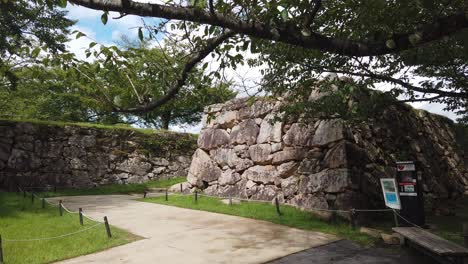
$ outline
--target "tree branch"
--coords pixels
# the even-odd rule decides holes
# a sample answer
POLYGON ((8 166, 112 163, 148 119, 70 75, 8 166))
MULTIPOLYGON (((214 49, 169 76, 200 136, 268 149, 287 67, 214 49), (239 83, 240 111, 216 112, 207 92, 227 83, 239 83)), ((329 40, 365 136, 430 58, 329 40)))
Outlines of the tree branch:
POLYGON ((169 89, 166 94, 159 98, 158 100, 150 102, 146 104, 140 105, 130 108, 125 109, 119 108, 114 108, 114 112, 133 113, 137 113, 148 112, 157 108, 163 105, 175 97, 183 86, 185 85, 190 72, 200 62, 209 54, 219 46, 223 42, 229 38, 235 35, 235 33, 231 31, 226 31, 226 32, 217 37, 211 39, 207 41, 207 44, 196 53, 191 56, 185 64, 182 71, 177 79, 169 89))
POLYGON ((244 21, 231 14, 214 13, 198 8, 181 7, 150 3, 135 2, 130 0, 68 0, 72 3, 98 10, 114 11, 129 14, 143 16, 182 20, 217 26, 230 29, 239 34, 243 34, 258 38, 270 40, 274 40, 310 49, 314 49, 332 53, 353 56, 365 56, 380 55, 399 52, 405 50, 454 34, 464 29, 468 28, 468 18, 463 10, 455 14, 435 19, 434 22, 424 25, 418 32, 418 41, 411 43, 410 37, 417 32, 410 32, 395 34, 390 39, 353 41, 349 39, 343 39, 328 37, 317 33, 313 33, 309 36, 304 36, 298 26, 288 26, 278 27, 257 21, 244 21), (392 42, 392 46, 387 44, 392 42))

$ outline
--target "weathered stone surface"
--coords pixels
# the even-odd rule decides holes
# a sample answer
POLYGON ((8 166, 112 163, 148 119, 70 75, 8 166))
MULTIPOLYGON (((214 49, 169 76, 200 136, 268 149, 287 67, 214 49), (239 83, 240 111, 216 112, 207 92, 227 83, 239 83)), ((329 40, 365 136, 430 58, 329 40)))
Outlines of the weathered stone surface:
POLYGON ((345 191, 348 186, 350 186, 350 174, 348 169, 328 169, 317 173, 309 175, 309 181, 307 187, 307 193, 315 193, 321 191, 329 193, 336 193, 345 191))
POLYGON ((289 129, 286 133, 283 139, 286 146, 297 146, 301 147, 310 146, 312 143, 312 138, 314 134, 314 129, 313 125, 309 125, 298 123, 293 123, 289 129))
POLYGON ((254 120, 250 119, 246 120, 235 126, 232 129, 230 137, 230 143, 233 144, 241 144, 252 145, 256 143, 256 139, 259 131, 259 127, 257 125, 254 120))
POLYGON ((202 186, 203 181, 210 182, 216 180, 221 176, 222 172, 221 170, 206 152, 198 148, 193 156, 192 162, 190 166, 187 178, 188 182, 193 186, 203 187, 202 186))
POLYGON ((236 153, 234 149, 228 148, 217 148, 219 149, 212 150, 210 151, 210 155, 214 161, 216 161, 219 166, 221 167, 228 166, 231 168, 235 167, 240 161, 240 160, 236 153))
POLYGON ((243 177, 252 181, 255 182, 267 184, 270 183, 270 184, 274 183, 274 178, 278 175, 276 170, 274 166, 268 165, 264 166, 258 165, 255 166, 250 168, 245 171, 242 175, 243 177))
POLYGON ((195 139, 188 135, 164 132, 146 135, 125 129, 119 131, 104 129, 73 126, 62 127, 58 126, 37 124, 20 124, 8 121, 0 121, 0 187, 16 185, 32 186, 55 185, 71 187, 92 186, 117 183, 139 183, 154 179, 159 179, 185 175, 190 164, 190 156, 196 144, 195 139), (179 149, 185 145, 188 145, 184 153, 173 148, 176 144, 179 149), (164 146, 154 146, 154 142, 165 142, 164 146))
POLYGON ((299 178, 293 176, 282 180, 281 183, 281 189, 285 197, 291 197, 295 195, 299 190, 299 178))
POLYGON ((241 180, 241 175, 238 173, 232 170, 228 169, 222 173, 218 181, 219 184, 223 186, 226 185, 233 185, 241 180))
POLYGON ((252 160, 248 159, 239 159, 235 167, 235 171, 238 172, 244 171, 245 170, 253 166, 254 164, 254 162, 252 160))
POLYGON ((198 140, 198 146, 202 149, 206 150, 210 150, 227 144, 229 143, 229 135, 225 130, 219 129, 208 128, 208 129, 203 130, 198 140))
POLYGON ((219 125, 220 127, 225 128, 232 128, 235 124, 238 118, 238 112, 236 111, 229 111, 225 112, 221 112, 216 118, 215 123, 219 125))
POLYGON ((250 157, 253 162, 257 164, 265 164, 269 163, 272 159, 271 152, 271 145, 269 144, 256 144, 258 145, 253 145, 249 147, 249 151, 250 157))
POLYGON ((275 186, 271 185, 264 185, 266 186, 261 186, 251 197, 251 199, 258 200, 267 200, 265 201, 273 200, 276 196, 278 190, 275 186))
POLYGON ((243 108, 239 110, 239 119, 249 119, 253 118, 262 117, 264 116, 272 110, 274 105, 274 102, 270 102, 265 100, 256 100, 251 106, 243 107, 243 108))
POLYGON ((327 153, 324 158, 324 165, 322 166, 329 168, 343 168, 347 167, 348 162, 347 151, 347 146, 346 142, 341 142, 336 145, 330 150, 327 153))
POLYGON ((278 173, 278 177, 283 178, 287 178, 293 174, 297 169, 298 167, 298 163, 293 161, 285 163, 284 163, 278 166, 277 169, 278 173))
POLYGON ((286 147, 281 151, 277 152, 273 154, 272 161, 273 164, 278 164, 290 161, 296 161, 300 160, 304 158, 306 154, 306 150, 303 148, 298 148, 286 147))
POLYGON ((280 122, 274 122, 272 125, 272 120, 273 120, 275 116, 274 114, 270 114, 261 122, 260 127, 259 133, 257 139, 257 143, 280 142, 281 142, 282 134, 282 123, 280 122))
POLYGON ((311 144, 314 145, 325 145, 345 138, 344 127, 342 121, 334 119, 335 120, 321 120, 316 130, 311 144))

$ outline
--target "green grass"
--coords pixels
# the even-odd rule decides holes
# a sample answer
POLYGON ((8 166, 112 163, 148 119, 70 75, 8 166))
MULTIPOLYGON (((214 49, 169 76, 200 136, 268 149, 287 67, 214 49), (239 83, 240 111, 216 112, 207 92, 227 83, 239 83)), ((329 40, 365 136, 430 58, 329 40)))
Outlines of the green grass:
POLYGON ((56 192, 50 191, 41 193, 41 196, 48 197, 70 196, 85 195, 100 195, 121 194, 142 193, 149 190, 151 188, 167 188, 175 184, 180 183, 186 181, 186 177, 176 177, 169 179, 164 179, 153 181, 149 181, 145 183, 139 184, 116 184, 104 186, 100 186, 86 189, 74 189, 70 188, 62 189, 58 188, 56 192))
POLYGON ((165 196, 154 197, 143 199, 138 199, 141 201, 192 209, 232 215, 261 220, 301 229, 317 231, 333 234, 337 236, 355 241, 366 246, 372 246, 377 242, 376 239, 351 228, 349 224, 343 221, 339 221, 335 223, 328 223, 320 219, 311 213, 300 210, 291 206, 281 205, 280 208, 283 216, 278 216, 275 207, 269 203, 255 202, 243 202, 240 204, 231 206, 221 203, 219 198, 205 197, 198 197, 198 201, 196 204, 192 195, 187 196, 179 195, 169 195, 169 201, 165 201, 165 196))
POLYGON ((62 238, 50 240, 21 242, 11 242, 6 240, 51 237, 78 231, 94 225, 96 223, 85 218, 83 227, 79 223, 79 219, 77 214, 71 214, 64 212, 64 216, 59 216, 58 207, 47 205, 45 209, 41 209, 41 203, 37 200, 32 205, 30 197, 24 198, 20 194, 0 192, 0 231, 3 241, 3 251, 5 264, 22 263, 47 263, 91 253, 127 243, 139 238, 122 230, 112 227, 111 230, 113 237, 108 240, 104 225, 99 225, 86 231, 70 236, 62 238))

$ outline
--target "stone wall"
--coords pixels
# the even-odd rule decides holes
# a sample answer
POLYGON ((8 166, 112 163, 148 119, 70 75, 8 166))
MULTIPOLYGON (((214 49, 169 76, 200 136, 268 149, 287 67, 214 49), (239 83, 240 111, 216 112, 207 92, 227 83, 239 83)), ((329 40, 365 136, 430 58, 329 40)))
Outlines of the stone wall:
POLYGON ((196 139, 193 135, 165 132, 144 133, 139 130, 99 128, 65 125, 66 126, 6 121, 0 121, 0 189, 5 187, 12 188, 16 185, 29 186, 39 186, 52 185, 74 187, 95 186, 116 183, 141 183, 152 179, 167 178, 178 176, 185 176, 193 153, 196 147, 196 139))
POLYGON ((198 148, 193 157, 188 176, 188 181, 193 188, 198 188, 211 195, 238 197, 265 200, 271 200, 277 197, 283 202, 302 208, 384 208, 379 178, 395 176, 395 160, 415 160, 423 180, 423 184, 428 210, 439 210, 439 202, 459 197, 468 189, 468 173, 463 163, 463 153, 455 141, 451 120, 414 109, 406 105, 396 105, 389 108, 380 116, 359 124, 346 122, 341 119, 281 122, 274 120, 281 102, 258 97, 254 102, 244 99, 236 99, 223 104, 213 105, 205 109, 204 125, 198 140, 198 148))

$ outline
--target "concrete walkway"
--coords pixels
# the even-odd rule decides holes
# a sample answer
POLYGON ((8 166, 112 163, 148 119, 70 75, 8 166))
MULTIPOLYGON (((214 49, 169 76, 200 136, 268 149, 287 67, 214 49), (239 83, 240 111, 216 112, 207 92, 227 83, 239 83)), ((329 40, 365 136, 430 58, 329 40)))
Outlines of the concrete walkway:
POLYGON ((100 219, 107 216, 111 225, 127 230, 132 233, 145 238, 138 241, 97 253, 79 257, 61 262, 69 264, 84 263, 188 263, 264 263, 300 251, 339 240, 332 235, 296 229, 261 221, 226 215, 192 210, 143 202, 134 201, 135 197, 124 195, 112 195, 110 196, 82 196, 54 198, 56 200, 62 199, 66 207, 76 211, 81 206, 84 212, 92 217, 100 219))

